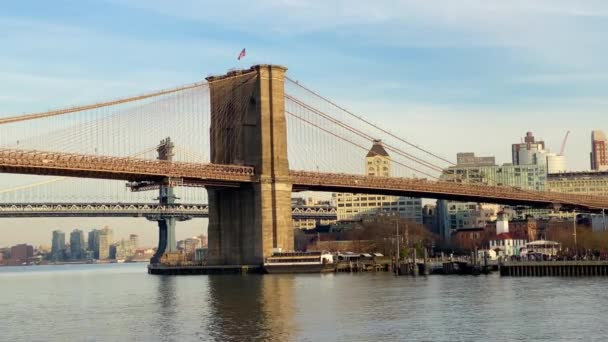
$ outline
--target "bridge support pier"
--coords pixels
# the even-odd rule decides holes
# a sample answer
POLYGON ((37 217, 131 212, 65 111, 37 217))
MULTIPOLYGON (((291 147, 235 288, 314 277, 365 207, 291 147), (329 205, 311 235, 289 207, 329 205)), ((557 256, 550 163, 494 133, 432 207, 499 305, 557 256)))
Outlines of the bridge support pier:
POLYGON ((219 164, 241 164, 254 166, 258 182, 234 188, 208 187, 209 207, 209 253, 208 262, 212 265, 259 265, 275 250, 291 251, 294 247, 291 211, 291 183, 287 155, 287 137, 284 102, 284 75, 287 68, 271 65, 258 65, 246 70, 234 71, 222 76, 208 78, 211 102, 210 148, 211 162, 219 164))
MULTIPOLYGON (((164 253, 177 251, 175 232, 177 218, 172 216, 162 216, 154 219, 158 222, 159 232, 158 247, 150 262, 152 264, 160 263, 160 259, 164 253)), ((167 178, 160 184, 158 200, 160 204, 174 204, 177 198, 174 194, 174 190, 171 179, 167 178)), ((173 156, 173 150, 174 146, 169 137, 160 142, 158 149, 158 159, 171 161, 173 156)))

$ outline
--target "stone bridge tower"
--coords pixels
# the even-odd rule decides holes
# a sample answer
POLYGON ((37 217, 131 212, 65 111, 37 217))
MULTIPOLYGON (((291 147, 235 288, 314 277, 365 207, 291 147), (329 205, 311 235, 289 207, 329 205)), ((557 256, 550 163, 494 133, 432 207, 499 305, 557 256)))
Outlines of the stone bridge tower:
POLYGON ((291 187, 287 151, 287 134, 284 98, 284 80, 286 68, 274 65, 256 65, 249 69, 229 72, 226 76, 208 77, 211 103, 210 150, 211 162, 221 164, 237 164, 254 166, 258 182, 233 188, 207 186, 209 201, 209 265, 260 265, 275 247, 285 251, 293 250, 293 226, 291 214, 291 187))

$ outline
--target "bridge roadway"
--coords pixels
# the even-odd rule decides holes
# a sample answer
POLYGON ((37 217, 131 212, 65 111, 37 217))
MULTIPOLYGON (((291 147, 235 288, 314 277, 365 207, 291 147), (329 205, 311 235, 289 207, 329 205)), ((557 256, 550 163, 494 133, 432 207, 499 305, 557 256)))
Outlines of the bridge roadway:
MULTIPOLYGON (((0 204, 0 218, 33 217, 156 217, 160 216, 169 217, 181 217, 200 218, 209 217, 209 206, 205 204, 178 204, 140 203, 20 203, 8 204, 0 204)), ((293 206, 291 210, 293 219, 337 220, 338 216, 335 208, 327 206, 293 206)))
MULTIPOLYGON (((16 203, 14 204, 0 204, 0 218, 25 218, 48 217, 144 217, 148 218, 165 217, 205 218, 209 216, 208 204, 178 204, 140 203, 16 203)), ((333 220, 337 219, 336 208, 327 206, 292 206, 292 215, 293 219, 313 219, 317 220, 324 219, 333 220)))
MULTIPOLYGON (((173 186, 200 187, 204 185, 238 187, 245 183, 252 183, 258 181, 253 168, 246 166, 175 162, 130 158, 5 149, 0 149, 0 172, 9 173, 126 180, 134 182, 148 181, 160 182, 164 179, 175 179, 173 186)), ((479 185, 405 178, 383 177, 298 171, 290 171, 290 176, 294 191, 323 191, 379 194, 455 200, 514 205, 526 205, 546 208, 553 207, 570 210, 574 209, 589 212, 600 212, 608 207, 608 197, 567 194, 526 190, 509 187, 479 185)))

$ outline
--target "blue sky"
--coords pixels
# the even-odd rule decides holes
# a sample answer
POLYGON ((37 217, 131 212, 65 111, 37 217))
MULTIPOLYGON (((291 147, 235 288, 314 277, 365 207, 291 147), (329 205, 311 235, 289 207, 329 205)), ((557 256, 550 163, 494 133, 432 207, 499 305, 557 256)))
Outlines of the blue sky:
POLYGON ((528 129, 546 140, 556 152, 566 131, 572 131, 566 153, 572 170, 589 168, 590 130, 608 128, 607 110, 608 106, 608 2, 601 0, 574 1, 554 0, 335 1, 262 0, 258 1, 128 0, 85 1, 20 1, 4 2, 0 8, 0 115, 34 111, 126 95, 197 81, 210 74, 220 74, 233 67, 245 67, 257 63, 274 63, 287 65, 290 76, 398 134, 452 159, 457 151, 471 151, 483 155, 495 155, 500 162, 509 162, 510 144, 519 140, 528 129), (242 47, 247 47, 247 56, 241 63, 235 60, 242 47))

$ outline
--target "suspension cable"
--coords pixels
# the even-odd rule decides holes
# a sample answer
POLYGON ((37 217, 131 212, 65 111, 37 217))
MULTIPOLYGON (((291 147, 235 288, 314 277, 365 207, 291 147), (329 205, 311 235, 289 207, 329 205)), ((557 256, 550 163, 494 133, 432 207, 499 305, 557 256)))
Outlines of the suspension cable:
POLYGON ((314 95, 346 113, 355 118, 363 122, 400 141, 410 146, 434 157, 451 165, 455 165, 455 163, 445 158, 431 152, 405 140, 365 119, 342 107, 329 99, 310 89, 304 86, 288 77, 286 77, 286 81, 287 80, 308 92, 314 95))

